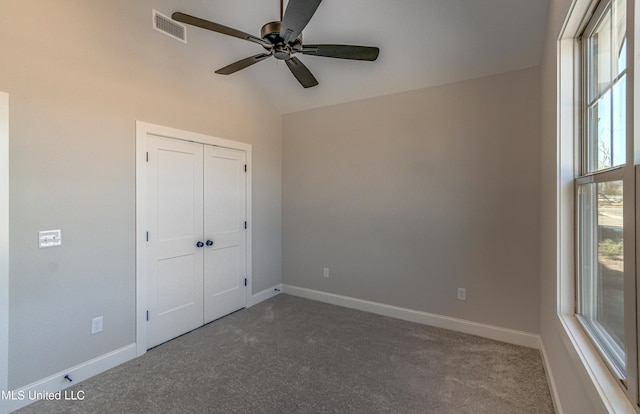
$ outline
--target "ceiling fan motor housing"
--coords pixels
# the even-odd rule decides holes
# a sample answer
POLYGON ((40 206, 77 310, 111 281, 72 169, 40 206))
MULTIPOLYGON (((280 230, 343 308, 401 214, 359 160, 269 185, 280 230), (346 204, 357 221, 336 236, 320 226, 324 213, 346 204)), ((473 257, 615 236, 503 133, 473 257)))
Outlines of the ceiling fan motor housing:
POLYGON ((267 41, 273 45, 271 49, 264 46, 266 50, 273 50, 274 57, 280 60, 288 60, 295 51, 295 48, 301 45, 301 36, 297 38, 295 42, 289 44, 285 44, 284 39, 280 36, 281 26, 281 21, 273 21, 265 24, 261 30, 261 38, 267 41))
POLYGON ((261 38, 267 40, 273 44, 276 44, 278 40, 283 41, 280 37, 281 23, 280 21, 276 21, 267 23, 262 27, 261 32, 261 38))

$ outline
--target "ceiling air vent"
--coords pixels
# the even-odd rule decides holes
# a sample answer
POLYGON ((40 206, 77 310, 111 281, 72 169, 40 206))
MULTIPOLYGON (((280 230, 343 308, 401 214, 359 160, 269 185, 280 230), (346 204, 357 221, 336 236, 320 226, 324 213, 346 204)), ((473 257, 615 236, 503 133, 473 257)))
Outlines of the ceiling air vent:
POLYGON ((152 10, 153 24, 153 28, 171 37, 184 43, 187 43, 186 36, 186 26, 176 22, 170 18, 162 14, 155 10, 152 10))

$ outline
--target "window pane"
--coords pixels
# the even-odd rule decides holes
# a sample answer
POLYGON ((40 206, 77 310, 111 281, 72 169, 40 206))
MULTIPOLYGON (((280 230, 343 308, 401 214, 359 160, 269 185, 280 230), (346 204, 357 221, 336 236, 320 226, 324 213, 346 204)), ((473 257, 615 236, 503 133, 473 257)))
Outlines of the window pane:
POLYGON ((609 168, 612 166, 612 154, 611 129, 612 125, 611 112, 611 94, 609 89, 593 106, 589 108, 589 141, 587 144, 590 149, 589 153, 590 155, 589 159, 588 172, 609 168))
POLYGON ((590 91, 589 101, 592 102, 596 99, 610 86, 612 79, 612 75, 611 66, 612 62, 611 45, 611 14, 609 9, 603 16, 589 40, 590 68, 590 77, 589 81, 590 85, 589 91, 590 91))
POLYGON ((579 259, 579 313, 590 319, 595 319, 596 307, 593 305, 597 303, 596 295, 597 290, 594 284, 598 268, 596 244, 594 242, 597 238, 597 229, 596 184, 588 184, 579 186, 578 193, 578 205, 579 259))
POLYGON ((624 165, 626 161, 626 75, 623 75, 618 82, 615 83, 613 89, 612 114, 613 142, 612 166, 624 165))
POLYGON ((579 313, 593 337, 621 372, 624 373, 625 356, 624 333, 623 257, 623 202, 622 181, 612 181, 582 185, 578 189, 579 239, 579 266, 580 270, 579 287, 579 313))
POLYGON ((614 75, 616 76, 622 73, 626 70, 626 0, 615 0, 613 3, 614 24, 613 29, 613 45, 615 57, 613 64, 614 64, 614 75))

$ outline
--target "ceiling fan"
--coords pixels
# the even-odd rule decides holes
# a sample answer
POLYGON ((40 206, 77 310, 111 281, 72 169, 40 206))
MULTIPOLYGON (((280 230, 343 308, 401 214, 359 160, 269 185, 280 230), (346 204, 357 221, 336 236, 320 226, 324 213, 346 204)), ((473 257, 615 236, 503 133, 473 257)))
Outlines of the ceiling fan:
POLYGON ((267 52, 252 56, 233 63, 215 71, 216 74, 229 75, 272 56, 279 60, 284 60, 289 69, 303 87, 308 88, 318 85, 318 81, 304 64, 294 55, 298 53, 326 57, 354 60, 376 61, 380 50, 376 47, 328 44, 302 44, 301 33, 314 14, 322 0, 290 0, 283 15, 283 3, 280 1, 281 21, 269 22, 262 27, 260 38, 238 30, 180 12, 172 13, 172 19, 184 23, 223 34, 246 40, 263 46, 267 52))

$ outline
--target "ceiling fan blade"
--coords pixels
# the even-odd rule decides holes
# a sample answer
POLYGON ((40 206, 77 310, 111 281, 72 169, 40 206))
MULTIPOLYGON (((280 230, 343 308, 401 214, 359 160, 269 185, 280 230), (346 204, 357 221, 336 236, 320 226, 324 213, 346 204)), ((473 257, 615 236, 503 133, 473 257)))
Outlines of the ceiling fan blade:
POLYGON ((290 0, 285 11, 281 26, 280 37, 282 37, 286 43, 294 42, 308 23, 317 9, 322 0, 290 0))
POLYGON ((271 56, 271 54, 259 54, 241 60, 224 67, 215 71, 216 74, 229 75, 234 73, 242 69, 246 68, 267 58, 271 56))
POLYGON ((250 41, 261 45, 270 48, 272 44, 264 40, 257 37, 241 31, 203 19, 179 12, 172 13, 172 19, 184 23, 223 34, 250 41))
POLYGON ((312 87, 318 85, 318 81, 316 79, 306 66, 298 59, 295 56, 285 61, 287 65, 292 73, 304 88, 312 87))
POLYGON ((379 48, 375 47, 344 45, 323 44, 321 45, 304 45, 300 52, 306 55, 311 55, 335 58, 355 60, 374 61, 376 60, 379 54, 379 48))

